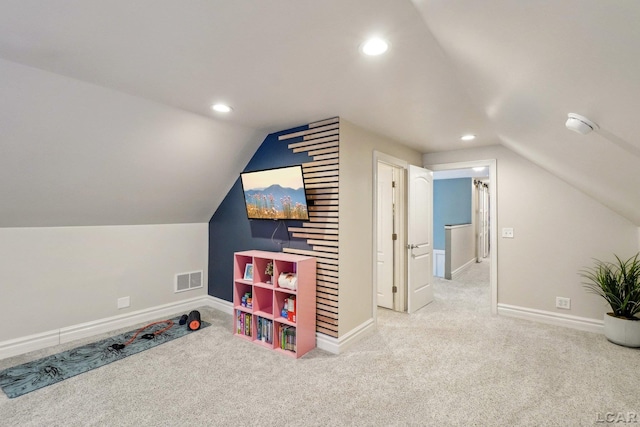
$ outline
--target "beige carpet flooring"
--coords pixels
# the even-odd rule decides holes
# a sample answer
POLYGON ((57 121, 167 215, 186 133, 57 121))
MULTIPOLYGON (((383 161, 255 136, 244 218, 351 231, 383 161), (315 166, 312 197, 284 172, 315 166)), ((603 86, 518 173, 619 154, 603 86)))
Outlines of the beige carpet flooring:
MULTIPOLYGON (((11 400, 0 392, 0 426, 430 426, 576 426, 601 425, 614 414, 633 421, 633 414, 640 413, 640 351, 609 344, 602 335, 492 315, 489 309, 488 262, 474 265, 453 281, 435 280, 435 302, 412 316, 379 309, 377 331, 339 356, 316 349, 299 360, 289 359, 232 336, 232 316, 207 308, 201 309, 203 319, 212 323, 211 327, 62 382, 11 400)), ((77 346, 77 342, 0 361, 0 369, 77 346)))

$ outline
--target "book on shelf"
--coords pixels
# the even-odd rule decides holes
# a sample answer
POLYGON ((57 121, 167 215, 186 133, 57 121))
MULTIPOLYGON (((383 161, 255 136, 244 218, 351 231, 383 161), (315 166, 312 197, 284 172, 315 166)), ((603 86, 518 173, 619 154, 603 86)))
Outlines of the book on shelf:
POLYGON ((271 344, 273 343, 272 339, 273 331, 273 321, 262 317, 258 317, 257 334, 257 340, 271 344))
POLYGON ((240 310, 236 310, 237 333, 240 335, 252 336, 252 331, 251 324, 252 314, 244 312, 240 310))
POLYGON ((285 325, 280 325, 279 335, 280 343, 280 348, 284 350, 296 351, 296 328, 291 326, 285 325))

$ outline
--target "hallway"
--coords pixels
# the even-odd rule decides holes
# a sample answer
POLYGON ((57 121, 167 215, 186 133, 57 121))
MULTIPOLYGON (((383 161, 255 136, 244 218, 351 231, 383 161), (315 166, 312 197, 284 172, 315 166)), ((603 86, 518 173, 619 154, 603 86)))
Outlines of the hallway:
POLYGON ((491 304, 490 299, 490 258, 486 257, 481 263, 474 263, 449 280, 433 276, 434 290, 434 302, 427 307, 428 310, 439 309, 448 310, 454 308, 458 310, 478 311, 484 313, 490 313, 490 308, 491 304))

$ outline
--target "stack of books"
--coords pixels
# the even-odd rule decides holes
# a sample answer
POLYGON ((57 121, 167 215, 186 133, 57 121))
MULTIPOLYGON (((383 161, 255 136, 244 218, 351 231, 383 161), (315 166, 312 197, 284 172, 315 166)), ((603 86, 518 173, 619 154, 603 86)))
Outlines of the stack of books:
POLYGON ((280 325, 279 332, 280 348, 284 350, 296 351, 296 328, 291 326, 285 325, 280 325))
POLYGON ((264 342, 271 344, 273 343, 273 321, 259 316, 257 319, 257 339, 264 342))
POLYGON ((252 336, 251 323, 252 318, 252 314, 244 312, 240 310, 236 310, 237 326, 237 333, 241 335, 252 336))

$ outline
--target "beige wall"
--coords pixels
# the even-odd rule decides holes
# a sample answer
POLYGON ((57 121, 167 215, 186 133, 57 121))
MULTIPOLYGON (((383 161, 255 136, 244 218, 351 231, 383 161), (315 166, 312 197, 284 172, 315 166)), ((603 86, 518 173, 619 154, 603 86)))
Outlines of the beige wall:
POLYGON ((476 248, 475 229, 472 223, 471 225, 459 226, 445 227, 445 236, 446 258, 449 263, 445 262, 445 278, 450 279, 452 274, 456 273, 456 271, 466 265, 471 261, 475 261, 476 257, 476 248))
POLYGON ((372 257, 373 249, 373 154, 374 150, 406 161, 410 164, 421 165, 422 161, 421 153, 381 136, 369 132, 353 124, 341 119, 340 130, 340 193, 339 278, 340 282, 339 299, 339 336, 342 336, 373 317, 372 309, 373 291, 372 277, 373 261, 372 257))
POLYGON ((11 339, 44 332, 195 297, 207 295, 208 224, 177 224, 171 225, 32 228, 0 228, 0 342, 11 339), (174 294, 174 274, 203 269, 203 288, 174 294), (131 296, 131 307, 117 310, 117 298, 131 296))
POLYGON ((483 148, 428 154, 424 156, 425 165, 432 165, 476 160, 497 159, 498 261, 498 303, 596 319, 601 319, 606 307, 600 298, 584 292, 578 271, 592 263, 592 258, 611 260, 614 253, 626 258, 639 250, 638 227, 595 200, 546 171, 506 148, 497 146, 483 148), (555 309, 555 296, 571 297, 571 310, 555 309), (513 227, 515 239, 504 239, 500 237, 501 227, 513 227))

